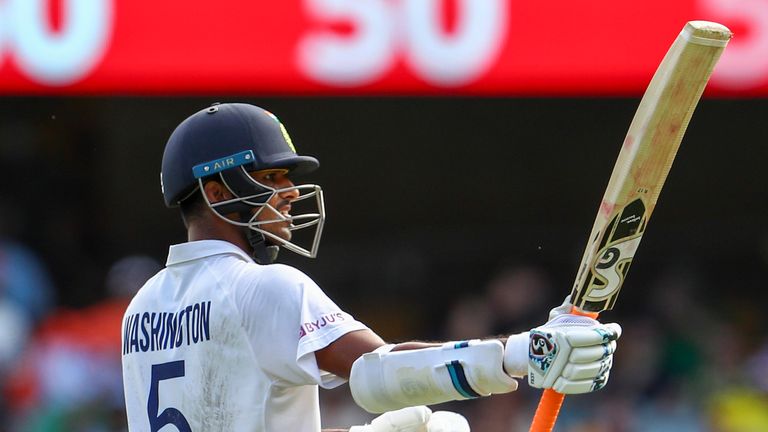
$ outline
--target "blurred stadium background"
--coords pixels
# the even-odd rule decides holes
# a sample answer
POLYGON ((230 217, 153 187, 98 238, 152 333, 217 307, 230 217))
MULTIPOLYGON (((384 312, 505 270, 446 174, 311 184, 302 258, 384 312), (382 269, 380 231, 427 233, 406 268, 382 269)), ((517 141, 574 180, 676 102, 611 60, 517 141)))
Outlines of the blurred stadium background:
MULTIPOLYGON (((233 0, 219 5, 203 2, 128 0, 0 0, 0 168, 6 179, 0 185, 0 431, 125 431, 120 378, 119 327, 123 309, 133 292, 163 264, 168 245, 186 239, 177 212, 163 208, 158 170, 165 140, 182 118, 214 102, 239 101, 257 104, 279 115, 300 151, 320 158, 322 167, 311 179, 325 190, 328 218, 318 259, 308 260, 284 252, 280 259, 309 273, 338 303, 390 340, 459 339, 522 331, 541 322, 570 288, 597 206, 639 99, 657 64, 686 20, 705 19, 726 23, 736 34, 693 118, 617 307, 603 318, 620 322, 625 330, 609 387, 593 395, 567 398, 557 431, 768 431, 768 294, 763 290, 768 272, 768 219, 766 121, 768 117, 768 2, 758 0, 645 1, 641 4, 551 1, 544 4, 499 0, 304 0, 281 4, 233 0)), ((466 414, 476 432, 526 430, 540 393, 523 386, 514 394, 445 406, 466 414)), ((325 427, 349 426, 372 418, 351 403, 345 388, 321 393, 325 427)))

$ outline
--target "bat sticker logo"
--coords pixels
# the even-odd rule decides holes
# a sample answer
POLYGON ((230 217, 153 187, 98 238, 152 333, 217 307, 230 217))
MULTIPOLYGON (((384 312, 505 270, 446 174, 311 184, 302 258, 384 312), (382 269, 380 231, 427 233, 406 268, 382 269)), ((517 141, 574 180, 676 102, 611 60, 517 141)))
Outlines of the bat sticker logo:
POLYGON ((621 223, 635 223, 641 220, 642 217, 637 215, 631 215, 626 217, 621 220, 621 223))
POLYGON ((594 267, 594 271, 596 279, 591 291, 585 296, 588 300, 597 301, 607 298, 616 293, 622 285, 626 271, 633 258, 639 244, 641 237, 638 236, 612 245, 602 253, 600 258, 594 267), (597 281, 602 282, 602 285, 598 285, 597 281))
POLYGON ((600 233, 597 238, 600 248, 596 254, 593 264, 588 269, 589 275, 584 279, 584 283, 578 290, 574 304, 585 310, 602 310, 611 307, 622 285, 643 234, 647 220, 646 208, 642 200, 638 198, 628 204, 614 215, 604 232, 600 233))
POLYGON ((596 269, 604 269, 611 268, 618 260, 621 255, 621 253, 619 249, 615 247, 611 247, 606 249, 598 262, 595 266, 596 269))

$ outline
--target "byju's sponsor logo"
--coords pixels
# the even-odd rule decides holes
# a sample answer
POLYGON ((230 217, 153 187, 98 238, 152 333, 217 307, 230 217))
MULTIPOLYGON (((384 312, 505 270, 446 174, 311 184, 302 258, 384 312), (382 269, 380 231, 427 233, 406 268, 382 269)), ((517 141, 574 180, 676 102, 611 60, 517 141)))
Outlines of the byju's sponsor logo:
POLYGON ((308 322, 303 323, 300 328, 299 337, 303 337, 308 334, 313 332, 318 331, 327 326, 337 324, 346 320, 344 313, 340 312, 335 313, 323 315, 316 320, 308 322))

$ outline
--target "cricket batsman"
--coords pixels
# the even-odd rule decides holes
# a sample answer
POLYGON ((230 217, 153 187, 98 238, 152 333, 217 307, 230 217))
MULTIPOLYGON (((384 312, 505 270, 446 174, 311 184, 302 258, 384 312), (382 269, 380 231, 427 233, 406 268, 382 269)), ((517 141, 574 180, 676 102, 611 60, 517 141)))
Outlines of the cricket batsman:
POLYGON ((315 258, 325 218, 321 186, 294 183, 320 166, 315 158, 298 154, 284 125, 272 113, 251 104, 216 104, 191 115, 176 127, 166 145, 162 161, 161 184, 166 206, 179 208, 189 239, 184 243, 170 246, 166 266, 138 291, 125 313, 122 326, 122 366, 129 431, 189 431, 320 432, 319 387, 332 388, 348 382, 353 398, 362 409, 381 415, 367 425, 351 426, 349 432, 469 432, 469 424, 460 414, 443 411, 432 412, 427 405, 489 396, 517 390, 519 378, 526 377, 531 386, 573 395, 598 390, 606 384, 621 328, 616 324, 602 324, 590 318, 567 314, 568 304, 553 310, 547 323, 508 337, 439 343, 410 342, 391 345, 350 314, 338 307, 311 278, 293 267, 274 263, 279 248, 315 258), (294 231, 310 233, 308 245, 292 241, 294 231), (296 208, 312 203, 309 212, 298 212, 296 208))

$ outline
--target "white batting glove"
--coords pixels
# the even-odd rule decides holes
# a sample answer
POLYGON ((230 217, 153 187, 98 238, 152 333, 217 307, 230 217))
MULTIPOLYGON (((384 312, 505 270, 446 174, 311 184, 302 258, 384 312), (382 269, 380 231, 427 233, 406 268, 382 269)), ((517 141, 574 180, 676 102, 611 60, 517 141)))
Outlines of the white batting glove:
POLYGON ((511 336, 506 344, 504 367, 512 375, 521 376, 527 373, 529 384, 536 388, 551 388, 560 393, 569 394, 587 393, 601 389, 607 383, 617 340, 621 334, 621 328, 617 323, 602 324, 595 320, 587 317, 567 314, 560 314, 542 326, 525 333, 511 336))
POLYGON ((558 316, 568 314, 571 312, 573 305, 571 302, 571 296, 569 293, 564 299, 562 304, 550 310, 548 318, 549 322, 558 316))
POLYGON ((394 411, 387 412, 372 420, 371 424, 360 426, 354 426, 349 429, 349 432, 471 432, 468 423, 464 417, 457 413, 446 411, 437 411, 433 413, 427 406, 417 406, 415 407, 409 407, 394 411))
POLYGON ((470 432, 470 427, 465 417, 457 413, 449 411, 434 411, 432 414, 428 423, 428 432, 470 432))

